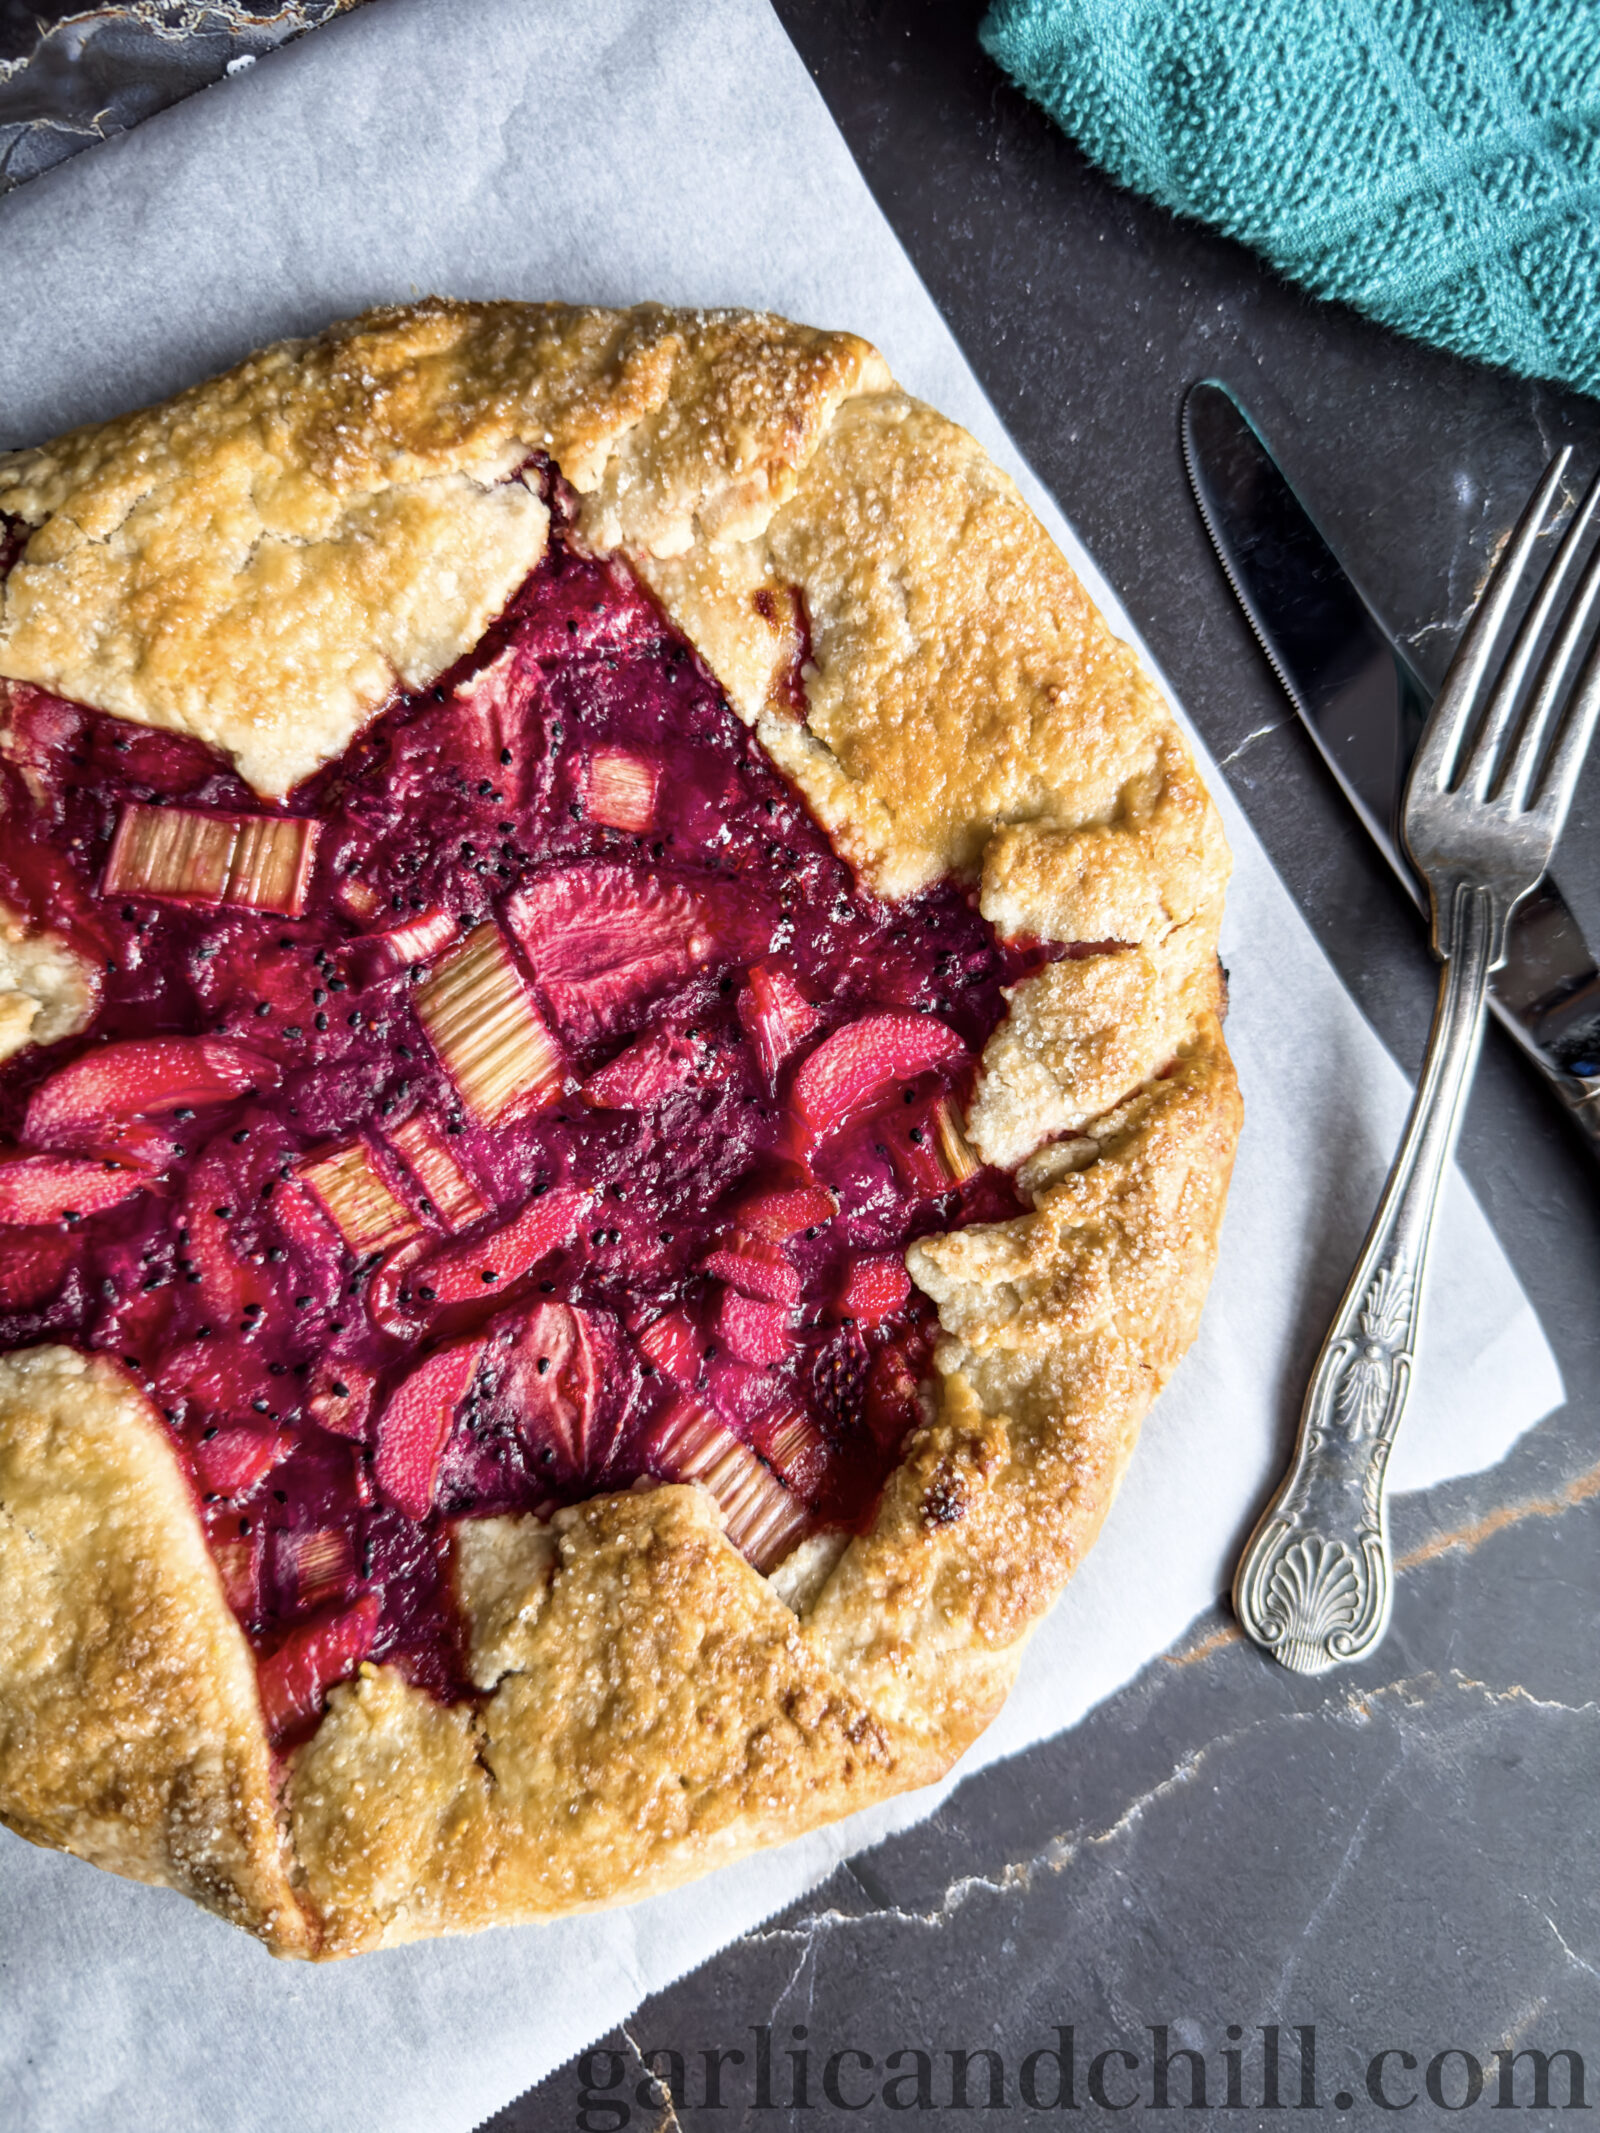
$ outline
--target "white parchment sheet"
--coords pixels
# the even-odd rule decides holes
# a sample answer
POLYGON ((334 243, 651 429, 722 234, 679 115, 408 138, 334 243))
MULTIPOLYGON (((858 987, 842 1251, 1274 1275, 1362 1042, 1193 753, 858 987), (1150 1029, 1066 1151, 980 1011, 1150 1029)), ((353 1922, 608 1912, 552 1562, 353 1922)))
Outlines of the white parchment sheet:
MULTIPOLYGON (((416 292, 763 306, 872 337, 905 384, 969 426, 1017 475, 1119 632, 1134 636, 1115 598, 1015 452, 877 208, 766 1, 376 0, 376 4, 24 188, 0 206, 0 443, 21 443, 162 395, 266 340, 416 292)), ((252 1944, 170 1894, 140 1890, 0 1833, 0 2097, 14 2133, 215 2133, 258 2125, 312 2133, 452 2133, 472 2126, 660 1987, 823 1878, 839 1858, 930 1812, 943 1792, 921 1794, 626 1912, 317 1968, 274 1964, 252 1944)), ((1011 1706, 962 1767, 969 1770, 1068 1725, 1166 1646, 1217 1596, 1297 1410, 1308 1314, 1325 1314, 1351 1261, 1403 1116, 1406 1091, 1216 777, 1237 862, 1225 946, 1233 984, 1230 1030, 1248 1113, 1216 1284, 1199 1341, 1159 1406, 1098 1551, 1036 1638, 1011 1706)), ((1402 1490, 1489 1464, 1562 1397, 1557 1369, 1526 1298, 1460 1180, 1447 1192, 1416 1394, 1392 1473, 1402 1490)))

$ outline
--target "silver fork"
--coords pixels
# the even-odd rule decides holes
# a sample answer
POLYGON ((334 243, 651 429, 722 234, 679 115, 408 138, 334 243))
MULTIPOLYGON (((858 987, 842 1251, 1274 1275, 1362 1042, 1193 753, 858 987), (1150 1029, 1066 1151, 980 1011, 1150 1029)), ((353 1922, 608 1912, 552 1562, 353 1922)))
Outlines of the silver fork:
POLYGON ((1404 801, 1403 838, 1431 893, 1433 948, 1443 966, 1429 1043, 1406 1128, 1364 1247, 1309 1382, 1294 1461, 1244 1551, 1234 1585, 1234 1608, 1245 1631, 1287 1667, 1309 1674, 1363 1658, 1385 1634, 1393 1601, 1384 1476, 1410 1387, 1429 1239, 1441 1180, 1455 1145, 1483 1032, 1488 977, 1504 960, 1507 921, 1544 873, 1562 828, 1600 709, 1600 644, 1592 649, 1570 693, 1568 685, 1600 587, 1600 549, 1591 557, 1526 694, 1525 685, 1600 498, 1600 474, 1587 490, 1496 676, 1494 652, 1570 455, 1561 453, 1528 503, 1460 643, 1416 750, 1404 801))

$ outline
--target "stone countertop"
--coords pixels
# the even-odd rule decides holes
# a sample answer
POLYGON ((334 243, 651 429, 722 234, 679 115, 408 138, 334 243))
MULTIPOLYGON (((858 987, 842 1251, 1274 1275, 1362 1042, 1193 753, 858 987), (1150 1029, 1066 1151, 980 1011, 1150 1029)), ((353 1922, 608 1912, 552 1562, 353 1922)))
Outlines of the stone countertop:
MULTIPOLYGON (((849 1864, 816 1894, 646 2005, 589 2061, 557 2072, 490 2122, 494 2133, 958 2124, 961 2053, 971 2109, 988 2105, 996 2053, 1007 2106, 1027 2122, 1055 2100, 1059 2051, 1072 2027, 1074 2098, 1087 2119, 1156 2095, 1158 2052, 1202 2054, 1208 2103, 1228 2124, 1273 2127, 1300 2101, 1313 2029, 1315 2103, 1332 2118, 1381 2125, 1413 2094, 1409 2125, 1455 2120, 1481 2065, 1483 2110, 1499 2097, 1500 2051, 1576 2049, 1600 2092, 1600 1465, 1600 1177, 1534 1075, 1493 1027, 1462 1138, 1461 1161, 1543 1318, 1572 1399, 1495 1470, 1396 1505, 1397 1600, 1389 1639, 1364 1666, 1314 1682, 1290 1676, 1244 1646, 1223 1607, 1072 1732, 971 1779, 931 1821, 849 1864), (639 2055, 661 2050, 683 2064, 677 2106, 651 2087, 639 2055)), ((1005 81, 976 45, 980 0, 777 0, 777 8, 873 189, 1015 438, 1117 587, 1350 990, 1408 1072, 1421 1057, 1435 981, 1420 925, 1305 740, 1227 593, 1190 501, 1178 451, 1178 401, 1192 378, 1215 373, 1242 391, 1296 482, 1422 670, 1436 680, 1496 546, 1555 443, 1574 442, 1586 472, 1600 443, 1600 405, 1421 350, 1284 284, 1247 252, 1117 190, 1005 81)), ((336 6, 145 6, 81 17, 0 0, 0 187, 319 20, 336 6)), ((1574 807, 1559 871, 1593 939, 1600 936, 1600 761, 1574 807)), ((1168 2069, 1172 2105, 1190 2101, 1191 2063, 1168 2069)), ((1519 2061, 1511 2097, 1526 2108, 1536 2068, 1519 2061)), ((1318 1101, 1318 1061, 1306 1059, 1305 1101, 1318 1101)), ((1330 1310, 1348 1267, 1328 1265, 1330 1310)), ((1305 1327, 1307 1367, 1324 1327, 1305 1327)))

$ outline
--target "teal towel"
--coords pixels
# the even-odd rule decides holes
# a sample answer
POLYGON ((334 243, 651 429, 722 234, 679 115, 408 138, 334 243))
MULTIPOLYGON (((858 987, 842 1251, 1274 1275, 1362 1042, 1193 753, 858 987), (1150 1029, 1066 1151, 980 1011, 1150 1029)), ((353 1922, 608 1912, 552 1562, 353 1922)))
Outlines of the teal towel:
POLYGON ((980 34, 987 50, 1108 173, 1135 190, 1240 239, 1318 295, 1347 302, 1402 333, 1517 372, 1600 394, 1600 0, 995 0, 980 34))

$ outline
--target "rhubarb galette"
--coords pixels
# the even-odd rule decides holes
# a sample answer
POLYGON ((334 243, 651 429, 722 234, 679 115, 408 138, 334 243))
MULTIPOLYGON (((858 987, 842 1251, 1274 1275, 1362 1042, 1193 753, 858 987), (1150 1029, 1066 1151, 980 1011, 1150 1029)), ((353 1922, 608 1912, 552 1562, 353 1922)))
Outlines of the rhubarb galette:
POLYGON ((1094 1537, 1149 1404, 1192 1336, 1213 1260, 1238 1122, 1214 949, 1228 855, 1171 715, 1014 491, 966 434, 902 393, 864 342, 761 316, 425 302, 273 348, 166 405, 0 459, 0 1815, 20 1835, 191 1895, 285 1954, 331 1955, 638 1897, 941 1773, 1000 1706, 1030 1630, 1094 1537))

